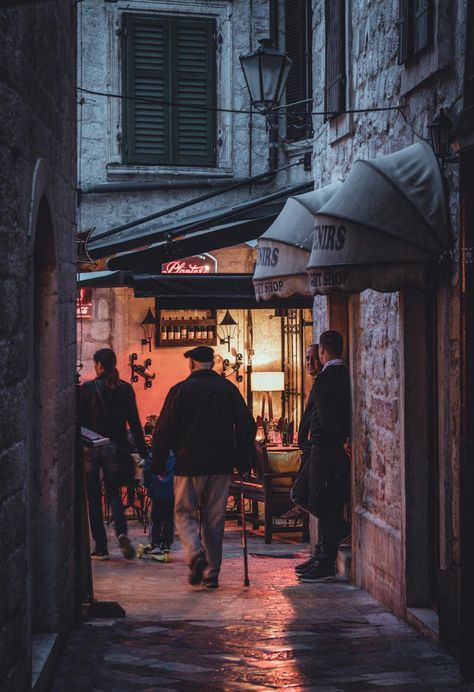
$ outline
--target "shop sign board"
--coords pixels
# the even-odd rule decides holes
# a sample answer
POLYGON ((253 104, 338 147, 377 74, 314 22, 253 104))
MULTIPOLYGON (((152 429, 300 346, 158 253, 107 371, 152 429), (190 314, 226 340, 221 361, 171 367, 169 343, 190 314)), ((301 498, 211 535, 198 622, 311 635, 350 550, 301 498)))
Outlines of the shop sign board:
POLYGON ((200 274, 217 273, 217 259, 208 253, 205 253, 188 257, 170 261, 162 264, 161 270, 163 274, 200 274))

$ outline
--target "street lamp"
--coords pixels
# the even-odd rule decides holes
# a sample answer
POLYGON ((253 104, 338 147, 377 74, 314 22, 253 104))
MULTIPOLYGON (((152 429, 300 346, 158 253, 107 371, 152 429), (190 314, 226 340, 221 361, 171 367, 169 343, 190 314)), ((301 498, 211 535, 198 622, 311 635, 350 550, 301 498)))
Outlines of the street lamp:
POLYGON ((439 113, 428 127, 432 148, 437 158, 443 161, 452 157, 451 140, 452 129, 453 127, 450 119, 445 110, 441 107, 439 113))
POLYGON ((150 353, 152 351, 151 342, 155 332, 156 326, 156 321, 155 317, 152 312, 150 306, 146 315, 144 319, 141 323, 144 333, 144 337, 141 341, 142 346, 148 345, 150 353))
POLYGON ((231 339, 233 339, 237 325, 236 321, 233 318, 228 309, 224 316, 219 325, 222 329, 222 333, 224 334, 224 337, 220 337, 220 343, 223 344, 227 343, 228 347, 228 351, 230 352, 230 343, 231 339))
POLYGON ((258 48, 245 55, 240 55, 240 61, 252 105, 260 112, 267 115, 275 105, 279 105, 292 63, 291 59, 274 47, 272 39, 260 39, 258 48))

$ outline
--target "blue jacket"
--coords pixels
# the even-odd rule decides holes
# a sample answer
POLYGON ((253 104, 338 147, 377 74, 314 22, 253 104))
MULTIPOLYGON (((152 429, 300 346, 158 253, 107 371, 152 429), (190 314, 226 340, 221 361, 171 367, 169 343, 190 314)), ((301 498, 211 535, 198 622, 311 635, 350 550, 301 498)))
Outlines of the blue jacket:
POLYGON ((166 462, 166 471, 163 480, 153 473, 151 468, 152 464, 152 455, 148 452, 146 456, 143 475, 143 481, 145 486, 148 490, 152 500, 169 499, 173 498, 173 486, 174 470, 176 459, 172 452, 170 452, 166 462))

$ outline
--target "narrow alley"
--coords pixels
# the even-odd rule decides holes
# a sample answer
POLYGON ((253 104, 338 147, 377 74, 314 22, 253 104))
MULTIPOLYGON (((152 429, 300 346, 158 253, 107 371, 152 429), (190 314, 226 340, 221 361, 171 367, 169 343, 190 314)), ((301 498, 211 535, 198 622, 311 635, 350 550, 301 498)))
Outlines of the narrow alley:
MULTIPOLYGON (((149 559, 124 562, 110 534, 111 561, 94 563, 95 596, 99 600, 117 600, 128 613, 124 620, 95 620, 74 631, 67 645, 53 688, 53 692, 119 692, 169 690, 261 690, 280 689, 337 692, 348 690, 407 690, 414 692, 429 690, 474 690, 474 685, 462 684, 454 661, 440 649, 387 611, 366 593, 338 578, 319 584, 298 584, 292 568, 306 556, 306 546, 296 541, 279 540, 267 546, 257 532, 249 534, 249 552, 250 588, 243 588, 243 566, 240 533, 233 522, 227 526, 223 569, 218 592, 187 585, 187 570, 180 550, 174 547, 172 564, 160 564, 149 559)), ((131 529, 136 542, 143 542, 143 533, 132 522, 131 529)))

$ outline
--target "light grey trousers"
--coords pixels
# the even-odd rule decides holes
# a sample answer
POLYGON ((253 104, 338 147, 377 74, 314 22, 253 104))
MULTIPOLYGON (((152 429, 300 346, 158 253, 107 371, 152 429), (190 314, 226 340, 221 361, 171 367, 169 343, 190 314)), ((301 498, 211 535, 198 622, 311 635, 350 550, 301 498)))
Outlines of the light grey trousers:
POLYGON ((188 566, 200 552, 204 552, 208 564, 203 576, 210 577, 219 575, 222 558, 222 547, 225 522, 225 516, 228 493, 231 475, 206 475, 202 476, 174 476, 175 511, 175 522, 188 566), (199 526, 198 509, 202 504, 202 520, 201 529, 202 539, 199 538, 199 526))

